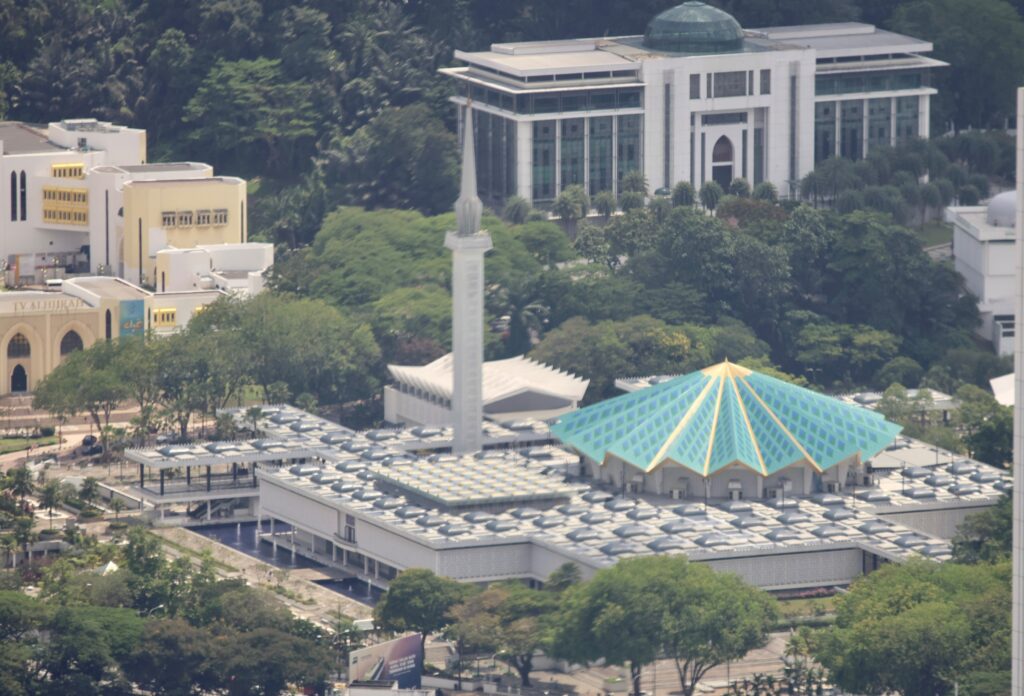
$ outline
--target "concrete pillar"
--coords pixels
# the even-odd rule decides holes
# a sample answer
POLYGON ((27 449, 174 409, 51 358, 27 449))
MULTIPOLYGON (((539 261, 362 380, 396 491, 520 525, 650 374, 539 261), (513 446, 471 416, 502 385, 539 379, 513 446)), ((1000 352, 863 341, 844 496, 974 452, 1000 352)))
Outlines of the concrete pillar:
POLYGON ((161 496, 165 495, 164 494, 165 478, 165 470, 161 468, 159 474, 159 491, 161 496))
POLYGON ((211 466, 207 464, 206 469, 206 491, 212 491, 211 470, 211 466))
POLYGON ((139 482, 140 488, 144 488, 145 484, 144 482, 145 478, 144 476, 145 472, 144 464, 139 463, 139 482))
POLYGON ((332 561, 333 562, 337 563, 337 546, 332 542, 331 541, 332 561))

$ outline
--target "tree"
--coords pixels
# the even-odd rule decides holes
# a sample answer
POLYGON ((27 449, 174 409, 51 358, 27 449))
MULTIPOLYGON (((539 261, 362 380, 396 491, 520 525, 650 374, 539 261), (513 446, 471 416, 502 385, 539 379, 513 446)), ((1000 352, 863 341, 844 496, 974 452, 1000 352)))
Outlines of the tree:
POLYGON ((625 191, 620 194, 619 201, 619 207, 623 213, 627 213, 631 211, 643 209, 645 198, 644 194, 638 191, 625 191))
POLYGON ((776 187, 770 182, 761 182, 755 186, 752 193, 752 197, 757 200, 762 200, 772 202, 776 202, 778 197, 776 187))
POLYGON ((600 215, 608 221, 617 209, 618 203, 613 193, 606 190, 600 192, 594 197, 593 202, 594 207, 600 215))
POLYGON ((1012 552, 1012 530, 1013 526, 1012 497, 1004 494, 999 500, 996 505, 979 512, 968 515, 958 527, 952 541, 952 552, 954 561, 967 564, 1000 562, 1009 558, 1012 552))
POLYGON ((184 122, 191 125, 190 138, 197 152, 201 152, 219 168, 233 169, 252 174, 294 172, 311 153, 315 134, 310 85, 303 81, 289 81, 284 77, 280 60, 258 58, 254 60, 220 61, 214 64, 185 109, 184 122))
POLYGON ((768 631, 777 617, 774 602, 767 594, 746 585, 734 576, 716 573, 705 565, 691 564, 681 556, 652 556, 625 560, 599 572, 588 582, 571 589, 567 593, 553 643, 555 653, 574 661, 591 661, 601 658, 614 665, 629 662, 633 694, 640 696, 640 669, 663 653, 675 661, 684 694, 691 696, 700 680, 710 668, 727 660, 740 658, 751 649, 765 644, 768 631))
POLYGON ((848 593, 838 599, 835 625, 814 635, 811 641, 814 656, 828 671, 831 682, 845 691, 861 693, 895 692, 907 696, 952 694, 957 681, 963 689, 981 673, 1009 670, 1009 599, 1008 566, 937 564, 921 560, 885 567, 855 582, 848 593))
POLYGON ((1005 469, 1013 456, 1013 410, 1009 407, 999 406, 989 418, 980 424, 974 432, 963 439, 973 458, 1005 469))
POLYGON ((550 574, 544 584, 544 590, 559 594, 567 590, 581 581, 581 572, 579 566, 571 562, 566 562, 561 565, 550 574))
POLYGON ((119 513, 125 509, 125 503, 120 497, 116 497, 111 500, 110 507, 115 513, 115 519, 119 519, 119 513))
POLYGON ((88 504, 90 504, 99 497, 100 492, 99 487, 99 483, 95 477, 86 477, 83 481, 79 490, 78 494, 82 501, 88 504))
POLYGON ((12 494, 20 498, 23 504, 28 495, 32 494, 35 488, 34 479, 34 474, 24 465, 19 467, 15 467, 9 470, 4 481, 4 488, 11 491, 12 494))
POLYGON ((49 527, 52 531, 53 525, 53 513, 54 509, 60 506, 64 499, 60 481, 56 480, 50 480, 42 487, 40 495, 40 502, 42 507, 47 509, 49 518, 49 527))
POLYGON ((700 188, 700 199, 702 206, 711 211, 715 209, 724 194, 722 187, 716 181, 708 181, 700 188))
POLYGON ((689 207, 694 205, 696 201, 696 197, 693 186, 688 181, 680 181, 673 187, 671 200, 674 206, 685 206, 689 207))
POLYGON ((632 170, 625 173, 621 178, 619 187, 620 193, 624 193, 628 192, 639 193, 646 197, 648 193, 648 183, 642 171, 638 170, 632 170))
POLYGON ((453 580, 439 576, 426 569, 413 568, 404 571, 394 580, 374 609, 375 624, 383 630, 396 631, 415 631, 421 635, 421 650, 425 648, 426 639, 429 634, 440 631, 450 623, 449 611, 465 597, 468 588, 453 580))
POLYGON ((506 201, 502 216, 510 223, 518 225, 525 223, 532 209, 532 207, 527 200, 519 196, 510 196, 506 201))
POLYGON ((917 387, 923 376, 923 369, 917 361, 904 356, 899 356, 884 364, 875 374, 872 381, 875 387, 884 389, 895 383, 911 388, 917 387))
POLYGON ((745 198, 751 196, 751 190, 749 182, 743 178, 736 178, 730 182, 728 191, 729 195, 745 198))
POLYGON ((246 409, 245 414, 246 421, 252 426, 251 431, 254 436, 258 436, 259 432, 259 421, 263 418, 264 414, 262 408, 258 406, 251 406, 246 409))
POLYGON ((217 674, 215 642, 209 632, 192 626, 180 618, 147 622, 140 638, 126 661, 125 672, 132 681, 155 694, 170 696, 190 696, 198 691, 211 691, 220 686, 217 674))

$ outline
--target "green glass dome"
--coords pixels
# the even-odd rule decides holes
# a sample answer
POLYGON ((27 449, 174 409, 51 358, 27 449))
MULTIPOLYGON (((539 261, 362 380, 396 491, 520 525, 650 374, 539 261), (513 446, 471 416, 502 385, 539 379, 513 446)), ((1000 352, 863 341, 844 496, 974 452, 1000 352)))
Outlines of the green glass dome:
POLYGON ((743 33, 741 26, 730 14, 699 1, 692 0, 660 13, 649 22, 644 37, 644 46, 655 50, 691 53, 708 53, 737 51, 742 47, 743 33))

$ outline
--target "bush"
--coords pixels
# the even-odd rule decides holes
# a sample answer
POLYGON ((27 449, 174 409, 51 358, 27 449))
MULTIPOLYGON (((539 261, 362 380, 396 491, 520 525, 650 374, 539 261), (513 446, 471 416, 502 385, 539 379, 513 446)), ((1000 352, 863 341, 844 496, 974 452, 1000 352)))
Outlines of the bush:
POLYGON ((649 210, 653 213, 654 219, 660 223, 666 220, 672 209, 672 205, 669 199, 664 197, 659 196, 652 198, 648 205, 649 210))
POLYGON ((128 523, 123 520, 112 520, 108 525, 108 531, 112 532, 117 531, 122 531, 128 528, 128 523))
POLYGON ((633 170, 626 173, 622 178, 620 184, 620 193, 633 192, 641 193, 645 198, 648 191, 648 183, 641 170, 633 170))
POLYGON ((700 190, 700 200, 702 205, 709 210, 713 211, 721 199, 724 195, 724 191, 720 185, 714 181, 709 181, 704 184, 700 190))
POLYGON ((521 197, 517 196, 512 196, 507 199, 504 209, 503 214, 504 219, 513 224, 521 224, 525 223, 533 208, 528 201, 521 197))
POLYGON ((645 199, 644 194, 638 191, 625 191, 620 195, 619 206, 623 212, 629 212, 630 210, 643 209, 645 199))
POLYGON ((728 191, 730 195, 746 198, 750 196, 751 192, 750 186, 746 179, 742 178, 734 178, 730 184, 728 191))
POLYGON ((81 519, 95 519, 101 516, 102 512, 98 509, 90 507, 91 508, 86 509, 79 513, 78 517, 81 519))
POLYGON ((767 201, 776 202, 778 198, 777 190, 773 183, 765 181, 758 184, 754 187, 752 194, 754 199, 767 201))
POLYGON ((614 194, 610 191, 601 191, 594 197, 593 202, 595 208, 599 214, 606 218, 610 218, 617 209, 618 205, 614 194))
POLYGON ((55 428, 52 426, 41 426, 39 429, 39 437, 52 437, 55 433, 55 428))
POLYGON ((693 206, 697 200, 693 186, 689 182, 681 181, 673 187, 671 199, 674 206, 693 206))
POLYGON ((838 213, 847 214, 865 207, 864 196, 860 191, 852 190, 846 190, 839 194, 836 200, 835 206, 838 213))

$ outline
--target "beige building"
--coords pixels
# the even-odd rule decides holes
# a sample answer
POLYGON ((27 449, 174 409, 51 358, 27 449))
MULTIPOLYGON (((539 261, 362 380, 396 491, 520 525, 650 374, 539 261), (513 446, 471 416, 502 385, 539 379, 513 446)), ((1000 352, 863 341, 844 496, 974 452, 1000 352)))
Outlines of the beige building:
POLYGON ((154 294, 116 277, 82 277, 65 280, 57 291, 14 291, 0 293, 0 395, 29 392, 73 351, 89 347, 97 341, 127 336, 140 336, 151 330, 158 334, 172 333, 185 325, 198 310, 225 294, 215 289, 154 294))
POLYGON ((123 188, 123 232, 120 241, 121 276, 144 286, 158 287, 157 252, 167 248, 188 249, 204 245, 241 244, 247 241, 245 212, 247 203, 246 182, 238 177, 208 177, 188 179, 134 180, 126 182, 123 188))

